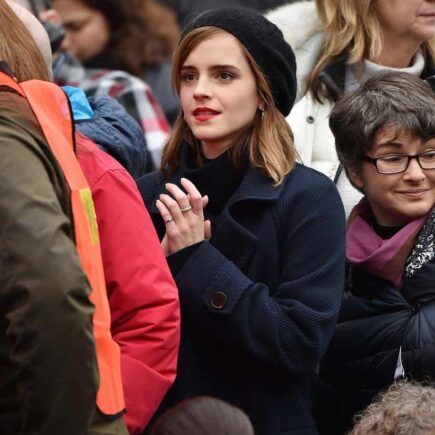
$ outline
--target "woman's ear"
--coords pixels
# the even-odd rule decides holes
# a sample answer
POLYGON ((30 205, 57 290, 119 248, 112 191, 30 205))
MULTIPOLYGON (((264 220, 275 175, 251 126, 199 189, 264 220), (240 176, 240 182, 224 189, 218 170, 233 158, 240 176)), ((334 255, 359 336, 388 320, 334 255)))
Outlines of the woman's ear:
POLYGON ((359 166, 350 166, 345 168, 348 176, 352 184, 357 188, 361 190, 365 189, 364 188, 364 182, 363 178, 361 174, 361 167, 359 166))

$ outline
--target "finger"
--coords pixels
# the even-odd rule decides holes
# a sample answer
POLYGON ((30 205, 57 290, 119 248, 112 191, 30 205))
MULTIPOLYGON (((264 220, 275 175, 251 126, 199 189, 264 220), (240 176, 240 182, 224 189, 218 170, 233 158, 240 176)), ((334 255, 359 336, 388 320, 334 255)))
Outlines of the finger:
POLYGON ((202 197, 200 193, 193 183, 189 180, 185 178, 181 178, 181 183, 183 187, 186 191, 189 196, 191 207, 192 205, 193 211, 193 212, 199 216, 203 216, 202 197))
POLYGON ((207 205, 208 205, 209 199, 208 195, 206 195, 202 197, 202 207, 204 210, 207 205))
POLYGON ((180 207, 177 201, 170 196, 166 194, 160 194, 159 196, 159 200, 163 203, 169 212, 169 213, 174 219, 176 223, 180 223, 184 221, 184 217, 182 211, 181 213, 180 207))
POLYGON ((191 205, 188 197, 185 192, 181 190, 178 186, 172 183, 167 183, 165 186, 167 190, 174 198, 177 202, 179 206, 183 213, 190 210, 186 210, 184 209, 189 209, 191 205))
POLYGON ((210 240, 211 238, 212 233, 211 232, 211 222, 210 220, 206 220, 204 223, 204 236, 205 240, 210 240))
POLYGON ((159 200, 156 201, 156 206, 158 209, 165 224, 166 225, 169 223, 173 222, 173 218, 170 212, 163 202, 159 200))

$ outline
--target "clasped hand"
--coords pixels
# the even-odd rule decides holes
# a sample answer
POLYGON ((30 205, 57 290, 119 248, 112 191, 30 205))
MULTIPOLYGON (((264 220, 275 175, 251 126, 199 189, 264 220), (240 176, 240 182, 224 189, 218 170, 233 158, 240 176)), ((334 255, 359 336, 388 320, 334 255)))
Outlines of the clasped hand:
POLYGON ((192 182, 182 177, 181 184, 185 192, 176 185, 168 182, 165 186, 169 194, 161 194, 156 202, 156 205, 166 225, 166 233, 161 244, 165 254, 166 255, 172 254, 182 249, 205 240, 211 239, 211 222, 204 219, 204 209, 208 202, 208 196, 203 197, 192 182))

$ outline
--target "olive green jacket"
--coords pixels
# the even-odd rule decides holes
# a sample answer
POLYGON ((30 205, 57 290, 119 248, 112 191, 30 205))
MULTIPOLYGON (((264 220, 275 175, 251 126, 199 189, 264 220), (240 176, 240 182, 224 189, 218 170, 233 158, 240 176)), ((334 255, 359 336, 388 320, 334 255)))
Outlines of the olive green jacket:
POLYGON ((0 87, 0 434, 5 435, 86 435, 94 413, 98 376, 92 326, 93 305, 89 300, 90 287, 80 265, 74 242, 68 188, 59 167, 46 142, 27 101, 17 94, 0 87))

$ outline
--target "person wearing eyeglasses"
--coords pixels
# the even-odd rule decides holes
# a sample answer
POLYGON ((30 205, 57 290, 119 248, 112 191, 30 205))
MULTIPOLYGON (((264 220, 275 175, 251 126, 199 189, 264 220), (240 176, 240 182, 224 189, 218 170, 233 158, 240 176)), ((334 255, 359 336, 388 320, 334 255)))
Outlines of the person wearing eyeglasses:
MULTIPOLYGON (((351 422, 352 415, 370 403, 376 394, 388 387, 397 379, 405 377, 417 380, 435 379, 435 135, 435 95, 427 82, 410 74, 389 72, 377 75, 367 81, 359 90, 347 94, 333 107, 329 124, 334 135, 337 153, 350 181, 364 196, 353 209, 349 217, 346 238, 347 275, 346 289, 337 327, 321 368, 321 376, 334 387, 337 400, 336 420, 338 433, 342 433, 351 422)), ((331 427, 327 434, 334 433, 331 427)))

